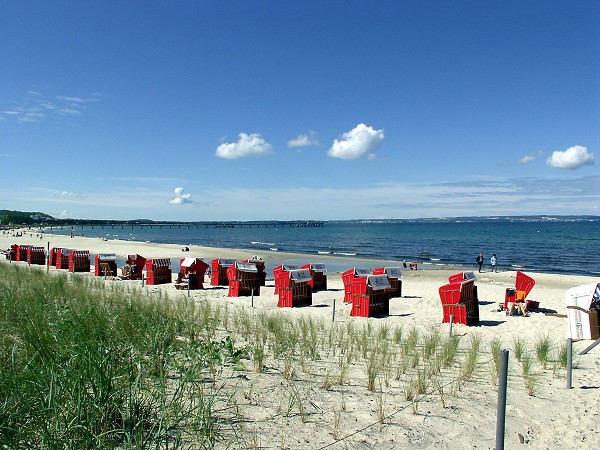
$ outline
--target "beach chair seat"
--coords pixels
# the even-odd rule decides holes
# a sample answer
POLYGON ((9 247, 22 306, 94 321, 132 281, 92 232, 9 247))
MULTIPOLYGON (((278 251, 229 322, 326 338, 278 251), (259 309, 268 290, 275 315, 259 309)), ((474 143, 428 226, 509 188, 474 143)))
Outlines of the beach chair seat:
POLYGON ((103 262, 105 263, 100 263, 100 275, 107 276, 113 276, 113 272, 109 263, 107 263, 103 262))

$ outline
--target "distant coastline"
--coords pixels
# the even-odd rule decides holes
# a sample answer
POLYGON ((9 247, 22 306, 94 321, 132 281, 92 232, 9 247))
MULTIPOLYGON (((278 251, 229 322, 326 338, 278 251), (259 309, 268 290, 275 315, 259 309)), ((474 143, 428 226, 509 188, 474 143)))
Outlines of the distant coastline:
POLYGON ((275 226, 279 225, 322 226, 331 223, 435 223, 489 221, 529 222, 593 222, 600 221, 600 215, 554 215, 550 214, 538 215, 509 215, 475 216, 438 217, 426 218, 366 218, 344 219, 295 219, 281 220, 271 219, 249 220, 222 220, 218 219, 193 221, 167 220, 159 220, 143 218, 131 219, 101 219, 69 218, 57 218, 42 212, 30 212, 0 209, 0 219, 2 219, 2 226, 8 227, 31 226, 118 226, 154 225, 171 226, 185 225, 196 226, 219 226, 224 227, 234 224, 250 226, 256 225, 275 226))

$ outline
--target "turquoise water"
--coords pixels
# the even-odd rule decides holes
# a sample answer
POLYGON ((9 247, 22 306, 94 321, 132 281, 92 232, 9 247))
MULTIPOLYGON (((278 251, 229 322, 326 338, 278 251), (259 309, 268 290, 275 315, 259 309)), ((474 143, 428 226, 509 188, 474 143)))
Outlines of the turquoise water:
MULTIPOLYGON (((252 249, 259 255, 268 252, 294 252, 314 255, 311 261, 318 262, 318 255, 333 255, 396 261, 416 261, 423 265, 458 265, 476 268, 475 258, 481 251, 484 256, 484 269, 493 253, 497 253, 499 269, 594 275, 600 275, 600 217, 577 220, 525 220, 485 219, 460 221, 340 222, 325 222, 324 227, 253 227, 219 228, 192 225, 170 228, 129 226, 101 227, 74 227, 73 232, 87 236, 117 239, 218 247, 252 249)), ((72 228, 64 228, 53 232, 69 234, 72 228)))

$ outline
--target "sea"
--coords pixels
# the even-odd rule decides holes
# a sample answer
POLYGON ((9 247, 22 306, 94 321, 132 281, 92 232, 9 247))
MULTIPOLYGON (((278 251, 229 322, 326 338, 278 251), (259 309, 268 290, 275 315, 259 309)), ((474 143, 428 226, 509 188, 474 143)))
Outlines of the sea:
MULTIPOLYGON (((183 248, 190 245, 247 249, 259 256, 269 253, 286 252, 306 254, 306 262, 325 262, 329 271, 342 271, 352 267, 347 257, 361 259, 361 267, 372 268, 384 261, 389 261, 388 266, 414 262, 421 268, 452 265, 471 270, 478 268, 475 259, 480 252, 484 255, 484 270, 489 270, 492 253, 497 255, 499 270, 521 270, 525 271, 600 276, 600 216, 571 217, 499 218, 495 217, 456 219, 325 221, 322 226, 287 226, 283 223, 266 226, 209 226, 195 224, 151 227, 134 225, 55 227, 50 232, 61 234, 73 233, 90 237, 136 241, 179 244, 183 248), (319 259, 323 255, 340 259, 332 261, 319 259)), ((276 263, 299 263, 305 261, 278 260, 275 256, 276 263)))

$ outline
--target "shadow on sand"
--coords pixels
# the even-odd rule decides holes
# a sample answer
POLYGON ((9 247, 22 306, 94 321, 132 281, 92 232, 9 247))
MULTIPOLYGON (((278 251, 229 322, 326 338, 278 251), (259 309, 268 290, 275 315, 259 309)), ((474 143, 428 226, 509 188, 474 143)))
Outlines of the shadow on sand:
POLYGON ((485 320, 484 320, 474 324, 471 326, 476 326, 483 327, 481 326, 489 327, 498 326, 504 323, 505 323, 505 321, 485 320))

